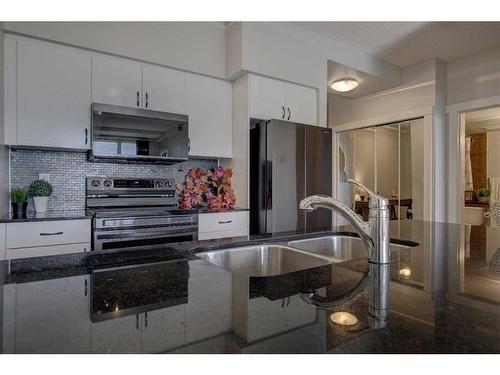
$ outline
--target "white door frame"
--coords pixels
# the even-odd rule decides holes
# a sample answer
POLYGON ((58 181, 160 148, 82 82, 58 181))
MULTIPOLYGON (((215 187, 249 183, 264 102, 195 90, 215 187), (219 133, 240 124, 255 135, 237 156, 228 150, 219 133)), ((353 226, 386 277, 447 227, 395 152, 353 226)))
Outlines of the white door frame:
MULTIPOLYGON (((424 107, 416 110, 397 113, 354 122, 341 124, 331 127, 333 132, 333 157, 332 190, 334 198, 338 198, 338 159, 337 155, 338 149, 338 133, 346 131, 359 129, 392 123, 408 121, 417 118, 424 118, 424 144, 426 149, 422 150, 424 161, 424 201, 423 218, 428 221, 432 221, 435 215, 435 207, 434 202, 435 193, 433 173, 434 171, 433 160, 433 138, 434 140, 433 132, 435 117, 435 112, 433 107, 424 107)), ((336 225, 336 215, 334 215, 334 225, 336 225)))
POLYGON ((467 112, 500 106, 500 96, 494 96, 450 105, 446 107, 448 118, 447 130, 448 134, 448 200, 447 221, 454 223, 463 223, 464 191, 465 149, 465 112, 467 112))

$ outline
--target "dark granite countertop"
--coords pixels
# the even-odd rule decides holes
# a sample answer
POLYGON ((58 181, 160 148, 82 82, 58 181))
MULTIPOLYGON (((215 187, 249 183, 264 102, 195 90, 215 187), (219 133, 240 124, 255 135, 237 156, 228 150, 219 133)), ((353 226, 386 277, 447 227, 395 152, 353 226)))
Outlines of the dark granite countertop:
POLYGON ((91 216, 83 209, 79 210, 50 210, 44 213, 38 213, 34 211, 28 211, 26 217, 14 217, 11 212, 4 214, 0 219, 0 223, 21 222, 47 221, 60 220, 91 219, 91 216))
POLYGON ((234 207, 234 208, 227 210, 211 210, 208 208, 201 208, 197 209, 197 210, 199 214, 210 213, 217 213, 232 212, 245 211, 249 211, 249 209, 248 208, 234 207))
POLYGON ((500 278, 495 267, 496 249, 500 248, 500 228, 467 227, 458 225, 417 221, 391 222, 391 236, 397 244, 391 248, 390 281, 381 289, 375 266, 369 265, 361 240, 354 238, 343 246, 343 257, 339 262, 277 277, 259 278, 227 271, 196 257, 197 252, 270 242, 285 243, 291 240, 325 236, 333 233, 354 237, 350 227, 340 227, 320 232, 293 232, 207 241, 199 241, 97 253, 63 255, 34 261, 24 259, 11 263, 11 275, 7 274, 6 262, 0 262, 3 299, 3 352, 100 352, 243 353, 500 353, 500 278), (389 301, 387 316, 373 315, 373 290, 381 291, 389 301), (333 313, 352 313, 358 321, 352 326, 337 325, 330 319, 333 313), (324 303, 321 309, 306 303, 302 293, 316 292, 324 303), (411 247, 399 246, 413 240, 419 245, 411 247), (361 286, 366 289, 354 296, 351 291, 361 286))

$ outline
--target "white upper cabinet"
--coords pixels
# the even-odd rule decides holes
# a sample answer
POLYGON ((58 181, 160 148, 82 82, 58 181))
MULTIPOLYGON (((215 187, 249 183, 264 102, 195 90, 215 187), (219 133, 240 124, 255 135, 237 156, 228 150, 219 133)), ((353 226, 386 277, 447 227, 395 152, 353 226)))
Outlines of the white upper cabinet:
POLYGON ((143 108, 153 110, 181 114, 186 114, 186 73, 181 71, 150 65, 143 65, 143 108))
POLYGON ((294 122, 315 125, 317 124, 317 91, 314 89, 302 86, 286 83, 286 119, 294 122))
POLYGON ((188 74, 186 84, 186 98, 187 113, 189 117, 189 127, 190 149, 189 155, 194 156, 211 157, 232 158, 232 86, 229 82, 202 76, 188 74))
POLYGON ((317 93, 315 89, 255 75, 250 75, 250 83, 249 87, 250 97, 250 117, 258 119, 280 119, 313 125, 317 125, 317 108, 318 104, 317 93))
POLYGON ((250 117, 258 119, 284 119, 286 114, 285 99, 285 84, 281 81, 271 79, 259 76, 251 75, 250 78, 250 117))
POLYGON ((117 58, 97 55, 92 57, 92 102, 113 105, 142 108, 142 93, 142 64, 133 61, 117 58))
MULTIPOLYGON (((17 124, 6 124, 7 128, 17 127, 17 135, 15 140, 10 137, 8 143, 20 145, 78 149, 89 149, 89 140, 88 136, 90 120, 91 86, 91 56, 77 49, 29 39, 19 38, 17 42, 17 70, 16 99, 8 98, 5 103, 17 104, 17 124)), ((5 112, 12 113, 13 109, 9 108, 5 112)), ((6 56, 10 61, 13 56, 6 56)))

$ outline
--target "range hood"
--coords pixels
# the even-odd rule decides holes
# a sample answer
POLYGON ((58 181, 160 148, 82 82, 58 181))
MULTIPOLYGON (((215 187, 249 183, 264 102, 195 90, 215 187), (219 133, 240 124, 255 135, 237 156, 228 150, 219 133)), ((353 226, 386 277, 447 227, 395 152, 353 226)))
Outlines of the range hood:
POLYGON ((188 160, 189 143, 188 132, 188 116, 184 115, 134 108, 92 103, 91 149, 89 153, 89 160, 97 162, 161 163, 172 164, 188 160))

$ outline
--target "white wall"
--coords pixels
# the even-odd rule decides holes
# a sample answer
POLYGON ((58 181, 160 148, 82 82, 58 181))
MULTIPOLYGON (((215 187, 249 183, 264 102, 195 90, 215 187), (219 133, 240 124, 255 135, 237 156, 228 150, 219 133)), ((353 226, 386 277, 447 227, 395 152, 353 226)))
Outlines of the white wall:
POLYGON ((453 104, 500 95, 500 48, 499 48, 472 55, 452 62, 447 64, 447 83, 448 87, 447 94, 447 104, 453 104))
POLYGON ((4 22, 4 29, 9 31, 68 44, 176 68, 221 78, 225 78, 226 38, 224 24, 216 22, 4 22))
POLYGON ((403 74, 403 83, 401 86, 373 94, 357 98, 350 98, 339 95, 329 94, 329 126, 333 128, 342 124, 358 122, 390 116, 394 116, 397 120, 402 120, 398 115, 423 108, 432 107, 435 103, 435 83, 436 61, 432 60, 404 69, 403 74))

